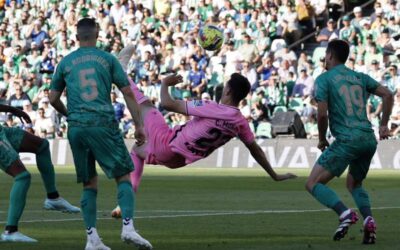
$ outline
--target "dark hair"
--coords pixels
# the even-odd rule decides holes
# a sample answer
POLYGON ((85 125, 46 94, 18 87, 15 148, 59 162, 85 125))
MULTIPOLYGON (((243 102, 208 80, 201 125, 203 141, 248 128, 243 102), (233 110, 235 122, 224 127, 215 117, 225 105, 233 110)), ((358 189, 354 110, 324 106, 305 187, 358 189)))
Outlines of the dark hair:
POLYGON ((95 19, 91 18, 84 18, 80 20, 79 20, 77 24, 77 31, 79 40, 88 40, 95 39, 97 36, 97 27, 98 27, 96 22, 95 19))
POLYGON ((238 73, 233 73, 227 83, 229 85, 230 89, 232 92, 232 97, 234 102, 238 103, 243 99, 246 97, 250 90, 250 83, 247 78, 242 75, 238 73))
POLYGON ((337 39, 330 41, 328 44, 326 52, 328 53, 328 52, 332 53, 335 58, 342 63, 344 63, 346 62, 349 55, 349 45, 346 41, 342 40, 337 39))

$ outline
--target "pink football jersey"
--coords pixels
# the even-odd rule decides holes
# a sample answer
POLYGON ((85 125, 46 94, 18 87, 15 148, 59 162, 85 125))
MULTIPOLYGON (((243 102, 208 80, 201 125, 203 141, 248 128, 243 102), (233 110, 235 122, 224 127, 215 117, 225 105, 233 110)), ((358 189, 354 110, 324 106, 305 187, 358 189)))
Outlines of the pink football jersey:
POLYGON ((216 149, 226 143, 234 137, 238 136, 243 143, 248 144, 254 141, 254 136, 247 121, 242 115, 239 109, 211 101, 197 100, 186 102, 187 115, 194 117, 186 124, 174 127, 174 135, 170 142, 171 150, 185 157, 186 165, 208 156, 216 149))

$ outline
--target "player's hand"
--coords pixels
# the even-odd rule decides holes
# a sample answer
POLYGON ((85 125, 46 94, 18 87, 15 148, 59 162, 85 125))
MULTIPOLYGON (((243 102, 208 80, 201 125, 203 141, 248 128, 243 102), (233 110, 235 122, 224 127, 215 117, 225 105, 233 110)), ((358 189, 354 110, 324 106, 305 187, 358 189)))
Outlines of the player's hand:
POLYGON ((326 139, 324 140, 320 140, 317 147, 323 152, 328 146, 329 148, 329 143, 326 139))
POLYGON ((173 75, 166 76, 162 81, 162 83, 168 86, 175 86, 175 85, 180 83, 183 82, 183 78, 182 76, 177 74, 173 74, 173 75))
POLYGON ((390 132, 387 126, 380 126, 379 131, 380 140, 383 140, 388 139, 389 135, 390 137, 390 132))
POLYGON ((285 180, 297 178, 297 175, 296 175, 292 173, 288 173, 280 175, 279 174, 275 176, 277 177, 273 178, 276 181, 283 181, 285 180))
POLYGON ((135 135, 136 145, 139 146, 140 146, 144 144, 146 140, 145 132, 144 131, 143 127, 137 127, 135 130, 134 137, 135 135))

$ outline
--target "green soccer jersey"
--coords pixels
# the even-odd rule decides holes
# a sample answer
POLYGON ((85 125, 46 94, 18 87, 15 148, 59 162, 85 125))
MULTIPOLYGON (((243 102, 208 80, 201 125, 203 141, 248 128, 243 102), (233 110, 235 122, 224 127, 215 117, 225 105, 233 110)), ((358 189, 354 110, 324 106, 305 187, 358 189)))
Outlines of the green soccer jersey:
POLYGON ((122 67, 116 58, 110 54, 93 47, 82 47, 66 56, 59 64, 53 77, 51 85, 51 90, 62 91, 67 87, 67 98, 68 118, 69 126, 87 127, 88 126, 97 126, 104 127, 115 123, 114 109, 111 103, 110 94, 113 82, 120 89, 129 85, 128 79, 122 67))
POLYGON ((366 106, 369 93, 373 93, 379 85, 374 79, 365 74, 353 71, 342 64, 337 66, 322 74, 317 78, 315 87, 316 89, 315 97, 318 102, 328 102, 328 107, 330 130, 335 138, 348 139, 360 137, 366 133, 372 133, 371 123, 368 121, 366 110, 366 106))

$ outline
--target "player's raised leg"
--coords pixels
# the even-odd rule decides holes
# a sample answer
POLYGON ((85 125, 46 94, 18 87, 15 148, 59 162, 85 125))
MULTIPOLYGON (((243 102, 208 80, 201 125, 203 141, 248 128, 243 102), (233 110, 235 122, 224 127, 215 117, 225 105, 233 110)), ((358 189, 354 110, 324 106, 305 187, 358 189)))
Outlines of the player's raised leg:
MULTIPOLYGON (((335 176, 318 162, 317 162, 311 172, 306 184, 306 188, 313 196, 317 200, 322 204, 331 209, 335 211, 339 217, 339 225, 337 229, 334 234, 333 239, 338 240, 342 239, 347 233, 349 227, 357 222, 358 218, 357 214, 352 210, 347 208, 340 199, 338 195, 330 188, 326 184, 335 176)), ((327 149, 319 159, 322 162, 320 159, 326 159, 330 157, 331 153, 327 149)), ((345 166, 339 172, 343 172, 347 165, 343 165, 345 166)))
POLYGON ((133 187, 134 192, 136 193, 140 184, 142 175, 143 174, 144 164, 144 158, 141 157, 140 154, 137 153, 135 146, 131 149, 130 155, 135 167, 135 170, 131 172, 130 177, 131 182, 133 187))
POLYGON ((47 193, 47 197, 44 202, 44 209, 49 210, 55 210, 64 212, 69 213, 80 213, 80 208, 73 206, 67 201, 60 196, 56 188, 54 167, 51 160, 51 156, 48 141, 21 130, 13 130, 13 137, 19 137, 23 138, 18 140, 22 143, 20 143, 19 150, 21 152, 28 152, 36 154, 36 161, 38 169, 40 173, 47 193))

